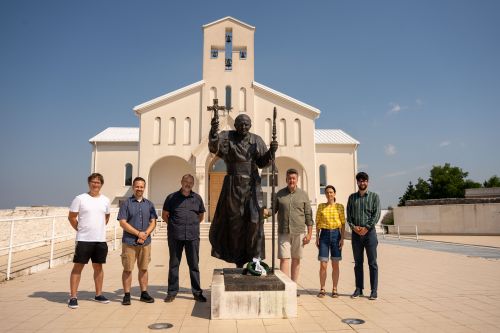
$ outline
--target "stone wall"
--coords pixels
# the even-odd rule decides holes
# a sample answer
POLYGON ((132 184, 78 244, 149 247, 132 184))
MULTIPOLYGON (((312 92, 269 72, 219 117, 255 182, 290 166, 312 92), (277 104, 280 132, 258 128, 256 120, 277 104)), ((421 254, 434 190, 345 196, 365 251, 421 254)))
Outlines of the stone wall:
POLYGON ((404 226, 408 228, 401 228, 401 232, 412 230, 411 226, 417 225, 419 234, 451 234, 484 235, 500 235, 500 203, 493 203, 457 204, 442 204, 394 207, 394 217, 395 225, 404 226))
POLYGON ((438 199, 416 200, 410 200, 406 201, 405 206, 417 206, 438 205, 461 204, 481 204, 496 203, 500 203, 500 197, 482 198, 448 198, 438 199))

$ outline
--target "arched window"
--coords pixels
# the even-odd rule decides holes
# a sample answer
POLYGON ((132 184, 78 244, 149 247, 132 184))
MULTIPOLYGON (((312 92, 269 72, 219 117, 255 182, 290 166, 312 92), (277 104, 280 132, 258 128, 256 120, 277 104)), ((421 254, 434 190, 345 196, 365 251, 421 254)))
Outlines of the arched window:
POLYGON ((232 38, 232 28, 226 28, 225 35, 225 70, 228 71, 232 70, 232 53, 233 49, 232 38))
POLYGON ((281 146, 285 146, 287 145, 286 140, 287 135, 286 134, 286 120, 282 118, 280 121, 279 126, 279 143, 281 146))
POLYGON ((301 146, 301 124, 299 119, 295 119, 294 122, 294 145, 297 146, 301 146))
POLYGON ((161 119, 160 117, 156 117, 154 121, 153 136, 153 144, 160 144, 161 142, 161 119))
POLYGON ((269 144, 271 142, 272 134, 272 122, 270 118, 268 118, 265 120, 264 127, 264 140, 266 144, 269 144))
POLYGON ((133 169, 132 164, 128 163, 125 166, 125 178, 124 180, 125 186, 131 186, 132 184, 132 173, 133 169))
POLYGON ((212 105, 214 99, 217 99, 217 88, 213 87, 210 88, 210 89, 208 105, 212 105))
POLYGON ((188 145, 191 144, 191 119, 188 117, 187 116, 184 120, 183 133, 183 143, 184 145, 188 145))
POLYGON ((240 110, 241 112, 245 112, 246 110, 246 89, 241 87, 239 95, 239 100, 240 110))
POLYGON ((232 106, 231 99, 231 86, 226 86, 225 102, 226 111, 227 110, 231 110, 231 104, 232 106))
POLYGON ((169 145, 173 145, 175 144, 176 132, 176 119, 175 117, 171 117, 169 120, 168 133, 168 143, 169 145))
POLYGON ((327 185, 326 168, 327 167, 323 164, 319 166, 319 171, 320 189, 320 193, 323 194, 325 193, 325 188, 327 185))

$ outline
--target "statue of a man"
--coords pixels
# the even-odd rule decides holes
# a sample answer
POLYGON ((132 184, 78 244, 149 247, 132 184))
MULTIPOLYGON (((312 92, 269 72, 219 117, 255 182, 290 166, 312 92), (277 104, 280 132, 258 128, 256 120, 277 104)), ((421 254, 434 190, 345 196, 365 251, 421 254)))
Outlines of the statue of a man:
POLYGON ((258 169, 268 166, 278 147, 278 142, 272 141, 269 150, 261 137, 249 132, 251 125, 251 120, 247 114, 241 114, 236 117, 234 125, 236 130, 218 132, 219 126, 217 117, 212 118, 208 147, 210 151, 226 162, 227 171, 210 230, 209 237, 212 247, 212 256, 236 264, 238 268, 255 258, 264 258, 265 254, 264 245, 265 241, 262 223, 263 219, 261 180, 258 169))

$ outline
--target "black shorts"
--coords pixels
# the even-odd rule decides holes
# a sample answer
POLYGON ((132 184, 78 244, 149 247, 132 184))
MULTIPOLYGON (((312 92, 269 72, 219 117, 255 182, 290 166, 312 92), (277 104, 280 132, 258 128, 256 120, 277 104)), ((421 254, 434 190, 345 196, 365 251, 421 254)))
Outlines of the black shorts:
POLYGON ((106 263, 106 259, 108 251, 108 247, 106 242, 95 242, 77 241, 76 243, 75 252, 73 260, 73 263, 87 264, 90 258, 93 262, 91 263, 102 264, 106 263))

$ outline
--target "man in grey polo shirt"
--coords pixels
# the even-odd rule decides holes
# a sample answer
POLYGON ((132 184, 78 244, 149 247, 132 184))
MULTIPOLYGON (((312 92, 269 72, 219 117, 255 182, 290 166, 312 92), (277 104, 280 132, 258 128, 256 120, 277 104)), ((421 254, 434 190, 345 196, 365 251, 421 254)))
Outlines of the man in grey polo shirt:
POLYGON ((302 257, 303 247, 310 242, 312 235, 312 224, 313 226, 312 211, 308 195, 306 192, 297 187, 298 179, 298 172, 294 169, 288 169, 286 175, 287 186, 276 193, 276 200, 273 207, 273 212, 278 214, 278 241, 279 245, 278 252, 278 257, 280 260, 280 269, 295 282, 299 281, 300 261, 302 257), (290 272, 290 257, 291 259, 291 275, 290 272), (307 225, 307 234, 305 234, 305 228, 307 225))
POLYGON ((140 177, 136 177, 132 183, 134 194, 124 202, 121 206, 117 217, 123 230, 122 245, 122 256, 121 254, 123 268, 122 279, 124 292, 123 305, 131 305, 131 299, 130 293, 132 278, 131 274, 136 261, 138 268, 138 278, 141 291, 140 301, 153 304, 154 300, 147 292, 148 282, 148 266, 151 259, 151 234, 156 225, 157 214, 153 203, 147 199, 143 197, 146 181, 140 177))

